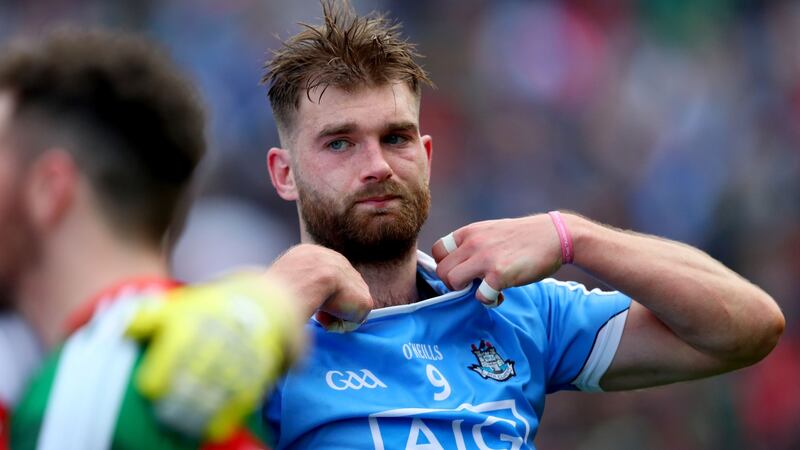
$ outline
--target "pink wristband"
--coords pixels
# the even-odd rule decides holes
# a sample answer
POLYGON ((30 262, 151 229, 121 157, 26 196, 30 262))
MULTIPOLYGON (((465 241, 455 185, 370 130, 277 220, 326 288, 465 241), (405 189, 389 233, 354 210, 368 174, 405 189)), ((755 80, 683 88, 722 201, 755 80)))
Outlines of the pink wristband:
POLYGON ((563 219, 558 211, 550 211, 549 214, 557 231, 558 236, 561 244, 562 260, 562 264, 571 264, 574 258, 574 254, 572 238, 563 219))

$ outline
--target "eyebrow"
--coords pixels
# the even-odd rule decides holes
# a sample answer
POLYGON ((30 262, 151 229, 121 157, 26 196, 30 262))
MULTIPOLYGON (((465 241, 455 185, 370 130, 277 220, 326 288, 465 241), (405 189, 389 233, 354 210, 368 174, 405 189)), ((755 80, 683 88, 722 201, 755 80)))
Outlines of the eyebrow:
POLYGON ((393 123, 388 124, 385 128, 384 132, 407 132, 418 133, 418 127, 416 123, 408 121, 393 123))
MULTIPOLYGON (((354 122, 347 122, 343 123, 333 124, 324 127, 316 136, 316 140, 320 140, 328 137, 337 135, 350 134, 359 129, 358 125, 354 122)), ((382 133, 401 132, 409 132, 418 133, 418 127, 416 123, 409 121, 401 121, 384 125, 382 133)))
POLYGON ((329 125, 324 127, 316 136, 316 141, 330 136, 336 135, 347 134, 351 133, 359 127, 353 122, 342 123, 329 125))

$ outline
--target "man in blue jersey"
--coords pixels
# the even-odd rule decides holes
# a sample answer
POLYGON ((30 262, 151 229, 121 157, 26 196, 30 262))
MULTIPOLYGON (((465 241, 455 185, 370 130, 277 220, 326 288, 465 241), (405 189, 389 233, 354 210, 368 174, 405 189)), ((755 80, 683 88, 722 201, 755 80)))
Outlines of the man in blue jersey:
POLYGON ((415 48, 399 35, 399 27, 382 16, 359 17, 346 5, 323 1, 324 24, 306 27, 288 40, 267 65, 265 77, 282 147, 269 149, 268 166, 273 185, 281 198, 297 202, 302 242, 320 244, 343 254, 367 283, 376 307, 355 332, 331 333, 314 320, 309 325, 316 345, 305 364, 289 373, 265 407, 265 416, 278 434, 278 448, 412 448, 417 449, 530 448, 541 417, 546 393, 566 389, 593 391, 631 389, 705 377, 753 364, 772 350, 784 328, 783 315, 770 296, 697 249, 676 242, 614 229, 570 213, 554 213, 468 224, 434 244, 431 257, 417 250, 417 234, 428 214, 432 138, 419 130, 420 88, 429 78, 415 61, 415 48), (605 292, 547 278, 563 264, 573 263, 619 291, 605 292))

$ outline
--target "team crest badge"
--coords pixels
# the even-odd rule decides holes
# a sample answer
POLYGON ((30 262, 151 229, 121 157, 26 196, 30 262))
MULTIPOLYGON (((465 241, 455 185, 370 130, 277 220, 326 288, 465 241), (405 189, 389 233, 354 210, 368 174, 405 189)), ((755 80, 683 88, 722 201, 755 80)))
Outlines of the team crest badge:
POLYGON ((508 359, 504 360, 497 352, 496 348, 492 346, 490 342, 481 340, 479 346, 472 345, 472 352, 478 360, 478 364, 473 364, 468 367, 485 379, 488 378, 498 381, 505 381, 516 375, 514 367, 515 361, 508 359))

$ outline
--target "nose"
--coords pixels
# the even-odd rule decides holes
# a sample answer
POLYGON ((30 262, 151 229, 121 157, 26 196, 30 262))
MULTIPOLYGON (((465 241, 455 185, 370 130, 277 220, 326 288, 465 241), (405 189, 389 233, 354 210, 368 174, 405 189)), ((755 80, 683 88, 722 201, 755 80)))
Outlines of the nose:
POLYGON ((364 148, 363 156, 364 162, 361 177, 362 182, 368 183, 377 182, 381 182, 391 178, 393 171, 388 161, 386 160, 384 152, 379 142, 369 142, 364 148))

